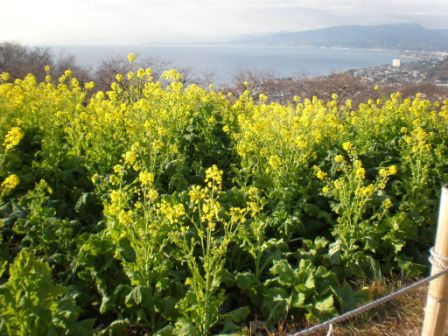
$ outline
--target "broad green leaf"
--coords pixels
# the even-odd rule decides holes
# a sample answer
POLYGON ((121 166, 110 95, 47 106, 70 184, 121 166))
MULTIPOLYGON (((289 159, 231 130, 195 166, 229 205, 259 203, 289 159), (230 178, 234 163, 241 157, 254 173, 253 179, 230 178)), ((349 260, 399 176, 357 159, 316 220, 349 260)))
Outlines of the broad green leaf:
POLYGON ((246 319, 250 312, 250 311, 249 307, 245 306, 243 306, 224 314, 222 317, 224 318, 222 319, 228 319, 236 323, 240 322, 246 319))

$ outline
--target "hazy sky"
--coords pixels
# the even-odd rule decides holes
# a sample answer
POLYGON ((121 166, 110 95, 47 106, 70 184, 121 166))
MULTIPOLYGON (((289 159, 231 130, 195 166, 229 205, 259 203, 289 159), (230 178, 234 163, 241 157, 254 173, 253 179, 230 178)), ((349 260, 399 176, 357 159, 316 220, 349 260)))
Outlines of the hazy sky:
POLYGON ((346 24, 375 24, 405 22, 416 22, 431 28, 448 28, 448 0, 279 0, 43 0, 2 0, 1 6, 2 12, 0 23, 0 41, 11 40, 28 44, 70 45, 77 44, 131 44, 155 41, 188 41, 192 38, 210 40, 224 36, 260 32, 285 31, 297 31, 346 24))

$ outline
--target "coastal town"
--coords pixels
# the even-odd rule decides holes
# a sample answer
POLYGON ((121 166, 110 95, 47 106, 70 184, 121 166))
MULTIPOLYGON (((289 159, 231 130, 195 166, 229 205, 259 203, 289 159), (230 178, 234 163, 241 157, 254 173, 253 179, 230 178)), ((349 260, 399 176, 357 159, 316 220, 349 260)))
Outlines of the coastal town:
POLYGON ((389 64, 364 68, 360 68, 319 76, 294 76, 283 78, 276 77, 269 74, 250 72, 241 73, 239 77, 235 79, 235 85, 227 89, 237 96, 247 88, 243 85, 238 83, 248 82, 253 98, 266 93, 270 101, 274 101, 286 103, 296 96, 303 97, 318 97, 322 99, 330 99, 332 93, 336 93, 341 100, 349 98, 355 102, 361 102, 376 94, 372 89, 376 86, 380 87, 383 94, 399 91, 408 96, 414 96, 418 91, 426 97, 439 100, 444 99, 448 96, 448 53, 444 52, 409 52, 400 54, 402 58, 391 59, 389 64))
POLYGON ((365 83, 377 85, 400 86, 404 84, 421 84, 427 81, 431 81, 435 86, 448 87, 448 55, 445 53, 436 53, 429 55, 418 55, 416 61, 408 62, 403 62, 399 59, 395 59, 389 64, 366 68, 350 70, 346 72, 365 83))

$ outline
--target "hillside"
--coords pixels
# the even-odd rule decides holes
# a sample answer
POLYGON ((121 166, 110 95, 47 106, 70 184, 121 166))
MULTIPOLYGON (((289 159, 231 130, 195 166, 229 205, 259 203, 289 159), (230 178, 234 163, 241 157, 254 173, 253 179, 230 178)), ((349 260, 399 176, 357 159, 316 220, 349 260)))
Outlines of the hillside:
MULTIPOLYGON (((163 72, 158 81, 150 68, 135 68, 126 74, 118 73, 108 92, 95 91, 95 82, 81 82, 69 68, 60 76, 51 76, 51 66, 46 66, 44 83, 30 75, 18 80, 3 71, 0 78, 0 335, 188 335, 247 334, 262 325, 254 334, 297 331, 304 326, 344 313, 388 291, 393 275, 401 275, 404 283, 427 273, 427 251, 434 241, 435 217, 438 208, 440 187, 448 178, 448 144, 448 101, 431 101, 420 95, 407 99, 399 93, 387 94, 380 88, 358 105, 348 94, 349 87, 341 80, 337 92, 324 99, 295 97, 284 103, 270 103, 265 93, 253 95, 252 82, 247 82, 241 95, 184 85, 181 74, 174 69, 163 72)), ((128 54, 128 63, 134 68, 135 54, 128 54)))
POLYGON ((448 81, 448 57, 437 64, 437 66, 430 72, 428 76, 429 80, 436 81, 448 81))
POLYGON ((389 49, 412 50, 424 50, 437 51, 448 50, 448 30, 434 30, 428 29, 420 25, 412 23, 399 24, 368 26, 360 26, 356 25, 346 26, 338 26, 321 29, 298 32, 282 32, 266 34, 262 36, 246 37, 236 39, 230 42, 235 44, 293 46, 343 47, 346 48, 370 48, 389 49))

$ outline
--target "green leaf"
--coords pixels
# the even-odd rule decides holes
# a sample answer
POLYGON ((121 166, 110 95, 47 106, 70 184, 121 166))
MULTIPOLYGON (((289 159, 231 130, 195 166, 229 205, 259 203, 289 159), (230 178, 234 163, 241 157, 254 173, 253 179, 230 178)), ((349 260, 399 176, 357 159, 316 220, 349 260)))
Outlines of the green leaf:
POLYGON ((291 306, 295 308, 303 308, 306 298, 306 295, 303 293, 298 293, 296 292, 292 294, 291 299, 291 306))
POLYGON ((283 260, 278 260, 274 261, 273 265, 270 270, 270 271, 273 275, 277 275, 277 278, 281 285, 289 285, 295 282, 295 276, 294 271, 291 266, 286 260, 282 259, 283 260))
POLYGON ((235 275, 236 284, 240 289, 244 290, 248 290, 252 288, 258 284, 258 282, 254 274, 250 272, 240 272, 235 275))
POLYGON ((96 318, 92 318, 90 319, 86 319, 82 321, 78 322, 70 329, 69 334, 71 336, 89 336, 93 334, 93 329, 95 322, 96 318))
POLYGON ((176 322, 174 335, 179 336, 199 336, 199 334, 192 323, 186 319, 185 318, 181 318, 176 322))
POLYGON ((311 289, 315 288, 315 282, 314 275, 313 273, 309 273, 309 274, 305 283, 305 287, 309 288, 307 289, 311 289))
POLYGON ((241 322, 246 319, 250 312, 250 311, 249 307, 245 306, 243 306, 229 312, 223 315, 223 318, 231 321, 236 323, 241 322))
POLYGON ((109 296, 103 296, 102 299, 101 306, 100 304, 99 312, 102 314, 104 314, 111 309, 112 309, 113 305, 112 298, 109 296))
POLYGON ((142 286, 138 286, 133 289, 125 298, 125 303, 127 307, 140 306, 141 304, 141 306, 150 310, 153 310, 153 302, 154 298, 153 297, 152 290, 148 287, 142 286))
POLYGON ((153 335, 156 336, 170 336, 174 335, 174 331, 175 331, 174 327, 170 324, 169 324, 155 332, 153 335))
POLYGON ((329 313, 333 311, 334 311, 334 300, 333 295, 331 295, 325 299, 321 301, 318 301, 315 305, 315 307, 319 312, 324 313, 329 313))
POLYGON ((125 330, 129 327, 130 323, 130 321, 126 319, 119 319, 114 321, 108 326, 104 329, 99 332, 98 335, 101 336, 121 336, 125 334, 125 330))
POLYGON ((164 296, 163 298, 155 300, 154 304, 157 312, 159 312, 162 316, 168 320, 173 320, 177 317, 178 313, 175 307, 176 307, 177 300, 174 297, 170 296, 164 296))
POLYGON ((134 250, 128 238, 123 238, 119 240, 119 249, 118 249, 122 257, 128 262, 135 262, 136 258, 136 255, 134 250))
POLYGON ((337 314, 337 310, 333 306, 334 303, 332 294, 330 296, 323 300, 307 305, 308 312, 306 315, 306 319, 309 321, 316 321, 332 317, 337 314))
POLYGON ((335 242, 335 243, 330 244, 329 251, 330 261, 332 265, 340 265, 342 259, 341 256, 341 252, 340 254, 341 248, 339 242, 335 242))
POLYGON ((263 303, 261 309, 266 318, 270 322, 277 322, 284 319, 287 313, 289 308, 290 298, 287 292, 283 288, 279 287, 272 288, 268 288, 264 293, 264 298, 263 303))

